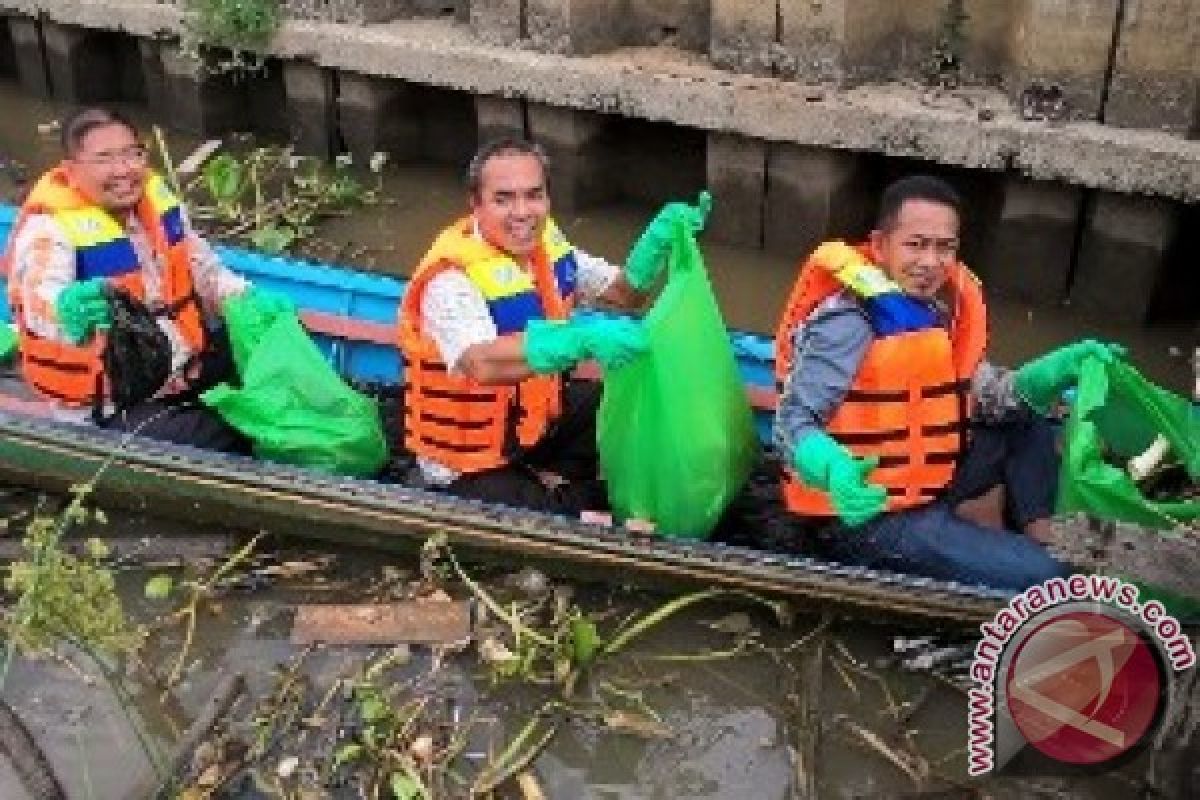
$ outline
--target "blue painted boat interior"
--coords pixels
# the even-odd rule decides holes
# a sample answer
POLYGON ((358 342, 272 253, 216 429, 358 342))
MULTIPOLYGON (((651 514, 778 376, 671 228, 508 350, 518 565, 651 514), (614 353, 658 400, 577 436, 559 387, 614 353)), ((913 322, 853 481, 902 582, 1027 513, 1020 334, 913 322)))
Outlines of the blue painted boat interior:
MULTIPOLYGON (((352 268, 311 262, 283 256, 272 256, 235 247, 217 245, 216 250, 226 265, 259 286, 281 292, 289 296, 300 310, 319 311, 392 326, 407 281, 390 276, 360 271, 352 268)), ((391 383, 398 381, 401 367, 397 350, 391 346, 345 339, 318 333, 314 337, 322 351, 341 374, 357 380, 391 383)), ((739 331, 730 331, 730 337, 743 379, 750 386, 768 388, 773 386, 773 344, 770 339, 739 331)), ((0 203, 0 239, 6 249, 17 208, 0 203)), ((757 425, 762 438, 769 437, 770 415, 760 411, 757 425)), ((0 321, 12 321, 8 304, 0 305, 0 321)), ((7 298, 7 275, 0 275, 0 283, 7 298)))

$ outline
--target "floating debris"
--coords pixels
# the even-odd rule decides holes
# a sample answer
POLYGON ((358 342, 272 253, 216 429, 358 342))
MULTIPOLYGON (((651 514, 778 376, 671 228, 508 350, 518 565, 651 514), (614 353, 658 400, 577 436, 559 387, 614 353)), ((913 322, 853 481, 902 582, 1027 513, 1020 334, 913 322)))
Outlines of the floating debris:
POLYGON ((398 642, 417 643, 454 643, 470 637, 470 611, 468 602, 438 599, 386 604, 345 604, 303 605, 298 607, 291 637, 293 644, 305 644, 318 641, 333 644, 389 644, 398 642))

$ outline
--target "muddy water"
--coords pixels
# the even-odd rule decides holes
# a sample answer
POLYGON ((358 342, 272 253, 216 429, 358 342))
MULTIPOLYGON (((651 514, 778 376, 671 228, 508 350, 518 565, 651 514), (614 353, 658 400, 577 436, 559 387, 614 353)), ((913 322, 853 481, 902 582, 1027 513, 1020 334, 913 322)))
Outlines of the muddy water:
MULTIPOLYGON (((996 778, 977 783, 965 779, 965 713, 962 693, 940 680, 885 664, 896 629, 834 620, 820 636, 809 636, 822 621, 801 608, 794 625, 784 630, 762 609, 718 601, 694 607, 662 624, 621 654, 599 664, 574 692, 572 704, 579 709, 636 707, 659 716, 665 735, 648 738, 605 730, 593 716, 566 717, 534 768, 547 797, 637 800, 656 798, 777 799, 805 796, 793 753, 812 753, 813 782, 820 798, 915 797, 920 790, 959 788, 957 798, 978 790, 994 798, 1053 797, 1126 798, 1150 764, 1146 754, 1107 776, 996 778), (929 762, 933 776, 920 786, 863 737, 862 730, 895 744, 903 729, 911 731, 914 750, 929 762), (664 662, 663 656, 707 655, 729 650, 739 637, 750 635, 752 644, 736 657, 664 662), (896 723, 888 708, 917 703, 903 724, 896 723), (825 657, 819 674, 811 668, 818 647, 825 657)), ((322 573, 322 586, 309 575, 257 582, 239 579, 202 612, 180 686, 164 702, 157 688, 131 680, 136 714, 153 746, 164 752, 188 725, 222 674, 241 672, 254 699, 272 691, 275 669, 294 662, 301 649, 289 643, 295 604, 307 602, 359 602, 376 595, 386 567, 415 572, 415 560, 344 551, 322 573)), ((129 722, 103 684, 90 689, 63 662, 17 660, 2 694, 37 737, 71 798, 121 798, 150 769, 129 722)), ((410 660, 390 677, 402 700, 410 681, 455 709, 456 719, 478 721, 458 769, 469 776, 514 736, 543 702, 557 696, 553 689, 516 684, 490 685, 472 648, 435 659, 429 647, 413 646, 410 660)), ((336 677, 353 675, 382 651, 363 647, 323 647, 306 657, 306 716, 336 677)), ((575 603, 598 619, 602 635, 630 614, 644 614, 666 598, 603 587, 575 586, 575 603)), ((161 621, 185 599, 178 591, 165 601, 146 600, 142 588, 148 575, 181 571, 161 567, 125 570, 118 577, 127 611, 141 623, 161 621)), ((128 517, 86 532, 115 537, 204 537, 205 531, 143 517, 128 517)), ((168 673, 181 645, 181 625, 171 625, 145 652, 160 674, 168 673)), ((264 759, 268 775, 284 757, 310 755, 287 739, 264 759)), ((0 798, 22 800, 23 794, 0 757, 0 798)), ((235 707, 231 727, 247 736, 254 714, 250 702, 235 707)), ((1160 760, 1159 769, 1175 786, 1184 761, 1177 755, 1160 760)), ((318 553, 294 549, 274 554, 269 562, 313 560, 318 553)), ((495 592, 508 571, 492 569, 474 575, 495 592)), ((444 586, 452 595, 464 596, 463 587, 451 581, 444 586)), ((334 789, 307 797, 351 797, 334 789)), ((254 798, 266 796, 247 790, 223 796, 254 798)), ((326 725, 331 740, 342 722, 326 725)), ((326 757, 335 744, 314 747, 326 757)))
MULTIPOLYGON (((907 797, 922 789, 847 727, 845 719, 885 737, 894 735, 879 682, 826 661, 818 682, 806 669, 812 648, 781 656, 758 648, 728 660, 668 663, 649 660, 650 655, 728 648, 731 638, 704 625, 740 609, 717 603, 671 620, 645 639, 605 677, 623 687, 641 686, 645 701, 674 733, 653 740, 604 732, 584 720, 565 725, 535 765, 550 798, 788 798, 802 795, 792 753, 812 731, 800 710, 816 703, 821 724, 814 768, 819 797, 907 797)), ((288 639, 293 604, 303 600, 361 600, 356 589, 377 578, 390 557, 352 553, 339 559, 339 570, 351 584, 341 595, 309 595, 282 585, 222 598, 220 613, 204 615, 178 704, 164 709, 150 690, 139 695, 139 708, 152 739, 162 748, 185 726, 223 671, 244 671, 255 693, 268 691, 270 667, 296 655, 288 639)), ((18 663, 3 694, 36 729, 72 797, 119 798, 145 764, 127 723, 106 691, 85 688, 68 669, 50 662, 18 663)), ((398 274, 407 274, 436 230, 463 207, 457 169, 427 164, 390 166, 385 173, 389 204, 325 224, 320 235, 350 250, 365 246, 360 263, 398 274)), ((1137 362, 1161 382, 1184 389, 1190 373, 1181 352, 1191 343, 1187 326, 1129 330, 1076 319, 1065 313, 995 303, 994 355, 1000 362, 1013 362, 1080 335, 1100 335, 1128 343, 1137 362)), ((770 332, 792 279, 794 257, 706 245, 705 252, 730 325, 760 332, 770 332)), ((908 723, 923 754, 951 784, 964 782, 965 706, 961 693, 932 678, 882 666, 877 672, 898 704, 928 693, 928 699, 908 723)), ((21 96, 12 84, 0 82, 0 159, 19 159, 31 176, 58 157, 55 136, 38 134, 36 126, 59 117, 57 107, 21 96)), ((491 735, 497 745, 520 728, 537 701, 533 691, 486 685, 470 653, 447 661, 445 682, 457 687, 456 702, 497 720, 491 735)), ((579 246, 617 261, 652 209, 622 206, 564 216, 561 221, 579 246)), ((1111 776, 1040 779, 1037 789, 1082 797, 1128 797, 1148 766, 1143 756, 1111 776)), ((839 641, 853 657, 869 665, 889 653, 894 629, 837 621, 825 646, 831 652, 839 641)), ((587 609, 645 613, 663 600, 646 595, 587 587, 580 591, 587 609)), ((762 614, 751 616, 763 647, 780 650, 814 627, 818 619, 802 615, 793 630, 781 630, 762 614)), ((131 612, 145 621, 159 617, 170 607, 145 601, 140 592, 145 573, 131 572, 123 579, 131 612)), ((980 787, 992 797, 1028 797, 1034 786, 1014 779, 994 779, 980 787)), ((167 523, 125 518, 112 531, 169 532, 167 523)), ((21 798, 6 767, 0 769, 0 798, 21 798)), ((366 652, 347 650, 326 656, 335 667, 366 658, 366 652)), ((417 648, 411 666, 414 673, 433 668, 429 651, 417 648)), ((18 189, 11 170, 2 171, 0 191, 12 198, 18 189)), ((179 638, 168 638, 156 658, 168 664, 179 638)), ((196 144, 176 137, 172 146, 178 158, 196 144)))

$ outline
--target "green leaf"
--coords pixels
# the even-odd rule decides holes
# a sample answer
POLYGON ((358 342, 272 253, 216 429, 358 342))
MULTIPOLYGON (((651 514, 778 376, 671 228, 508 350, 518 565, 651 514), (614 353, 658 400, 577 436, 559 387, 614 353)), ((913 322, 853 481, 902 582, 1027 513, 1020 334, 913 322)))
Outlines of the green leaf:
POLYGON ((105 542, 97 538, 88 538, 85 543, 85 550, 87 555, 92 559, 98 561, 106 558, 110 555, 111 550, 105 542))
POLYGON ((147 599, 154 600, 162 600, 167 598, 171 591, 173 583, 171 576, 166 574, 160 574, 152 577, 145 583, 144 590, 144 594, 147 599))
POLYGON ((296 240, 297 234, 295 230, 286 226, 280 226, 268 225, 253 231, 249 237, 251 242, 256 248, 269 253, 281 253, 296 240))
POLYGON ((570 626, 573 660, 578 666, 587 666, 594 658, 602 643, 595 624, 585 616, 581 614, 571 620, 570 626))
POLYGON ((371 695, 363 698, 359 703, 359 711, 364 721, 368 723, 372 723, 382 719, 388 714, 388 706, 383 700, 376 696, 371 695))
POLYGON ((330 202, 337 206, 358 203, 363 193, 363 187, 356 179, 349 175, 340 174, 328 184, 327 195, 330 202))
POLYGON ((391 773, 389 784, 392 793, 396 800, 415 800, 426 796, 422 786, 409 774, 400 772, 391 773))
POLYGON ((245 186, 245 172, 243 164, 228 153, 223 153, 210 160, 205 166, 203 171, 204 185, 215 201, 221 205, 230 204, 240 196, 245 186))
POLYGON ((343 745, 336 751, 333 763, 333 770, 342 765, 358 759, 362 756, 364 749, 362 745, 355 743, 348 743, 343 745))

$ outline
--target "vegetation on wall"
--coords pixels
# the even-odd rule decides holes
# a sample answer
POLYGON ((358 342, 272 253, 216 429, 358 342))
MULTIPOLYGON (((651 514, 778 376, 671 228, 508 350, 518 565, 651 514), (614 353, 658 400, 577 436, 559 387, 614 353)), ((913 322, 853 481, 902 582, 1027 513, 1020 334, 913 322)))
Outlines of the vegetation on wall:
POLYGON ((279 0, 185 0, 185 7, 192 13, 186 24, 185 49, 191 52, 210 70, 221 72, 234 72, 261 68, 266 47, 279 28, 282 20, 282 10, 279 0), (228 51, 229 57, 217 56, 213 51, 228 51))
POLYGON ((965 25, 970 16, 965 11, 964 0, 947 0, 939 21, 936 40, 924 64, 924 76, 930 85, 946 88, 956 88, 961 81, 965 48, 966 44, 965 25))

